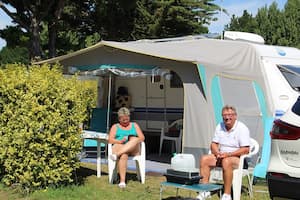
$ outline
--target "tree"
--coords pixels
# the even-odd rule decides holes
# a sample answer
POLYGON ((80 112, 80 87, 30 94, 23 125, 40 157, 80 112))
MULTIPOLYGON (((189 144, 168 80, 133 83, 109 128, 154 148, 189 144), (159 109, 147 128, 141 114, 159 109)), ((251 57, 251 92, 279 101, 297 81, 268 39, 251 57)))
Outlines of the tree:
MULTIPOLYGON (((185 35, 189 35, 195 33, 201 33, 201 22, 199 22, 195 19, 195 15, 191 9, 186 7, 189 6, 179 1, 175 1, 171 0, 172 1, 164 1, 157 6, 159 6, 155 11, 154 15, 156 20, 152 31, 155 36, 164 38, 165 37, 173 37, 185 35)), ((207 29, 204 31, 207 32, 207 29)))
POLYGON ((271 26, 270 25, 271 30, 271 40, 269 44, 273 44, 282 45, 279 43, 279 39, 284 37, 285 33, 285 26, 283 22, 283 14, 278 8, 278 6, 276 2, 274 2, 270 5, 269 10, 269 14, 268 16, 271 26))
POLYGON ((6 28, 2 30, 0 30, 0 37, 6 39, 6 47, 14 47, 18 46, 27 47, 29 39, 29 37, 26 32, 22 31, 22 29, 18 26, 6 26, 6 28))
MULTIPOLYGON (((43 51, 41 45, 41 41, 40 35, 42 22, 47 19, 50 21, 49 25, 51 31, 53 32, 57 31, 55 29, 56 23, 60 17, 62 8, 64 5, 65 0, 38 1, 32 0, 25 1, 11 0, 4 0, 0 2, 0 7, 6 14, 12 18, 13 22, 17 24, 28 33, 30 40, 30 58, 37 59, 43 57, 43 51), (7 7, 8 5, 12 6, 17 11, 10 11, 7 7)), ((52 46, 55 44, 50 44, 50 48, 52 46)), ((49 39, 50 43, 53 41, 49 39)))
POLYGON ((284 38, 286 39, 286 45, 290 46, 294 46, 298 48, 300 48, 300 11, 299 9, 300 5, 300 1, 298 0, 288 0, 286 4, 285 5, 285 11, 283 15, 284 22, 283 23, 286 31, 285 32, 284 38))
POLYGON ((271 37, 272 35, 272 29, 271 24, 269 20, 269 15, 267 6, 264 7, 259 9, 257 14, 256 17, 255 17, 258 24, 258 26, 256 29, 255 33, 262 36, 264 38, 265 42, 265 43, 270 44, 272 39, 271 37))
POLYGON ((0 37, 6 39, 6 47, 3 48, 0 52, 0 63, 1 65, 11 63, 29 63, 30 58, 29 60, 28 47, 28 42, 29 38, 27 34, 21 30, 21 28, 17 26, 8 26, 4 29, 0 31, 0 37))
POLYGON ((153 0, 140 0, 136 2, 136 12, 134 20, 134 25, 132 30, 130 34, 132 40, 135 40, 149 38, 154 38, 152 35, 151 31, 151 27, 154 23, 154 17, 152 13, 155 8, 154 9, 154 5, 151 1, 153 0))
POLYGON ((130 36, 133 29, 136 15, 137 11, 137 0, 97 0, 96 2, 95 23, 99 31, 102 38, 106 40, 125 41, 130 40, 130 36))
POLYGON ((59 23, 65 3, 65 1, 63 0, 57 0, 59 1, 54 1, 53 5, 49 7, 49 10, 45 20, 48 22, 48 35, 49 33, 48 39, 49 57, 54 57, 56 54, 56 40, 59 23))
POLYGON ((255 32, 255 31, 257 27, 257 22, 253 16, 246 11, 248 10, 244 10, 243 13, 244 14, 240 17, 236 17, 235 15, 232 15, 231 21, 229 25, 225 26, 225 30, 235 31, 250 32, 255 32))
POLYGON ((68 1, 65 5, 64 10, 62 14, 57 35, 56 44, 57 42, 57 54, 60 55, 75 51, 96 43, 100 41, 101 37, 98 27, 96 22, 97 18, 96 13, 96 0, 84 0, 86 1, 78 0, 68 1))
POLYGON ((237 17, 233 15, 230 22, 226 27, 226 30, 230 30, 250 32, 255 33, 261 35, 264 39, 266 44, 288 46, 300 47, 300 11, 299 9, 300 5, 300 1, 296 0, 288 0, 285 6, 284 10, 280 10, 276 2, 273 2, 269 7, 265 6, 259 9, 257 15, 253 17, 246 12, 248 11, 244 11, 243 16, 237 17))
POLYGON ((211 0, 201 1, 182 1, 171 0, 167 1, 158 1, 155 5, 154 13, 153 13, 155 21, 151 28, 153 35, 159 38, 166 37, 173 37, 187 35, 206 33, 208 32, 208 28, 206 26, 210 24, 210 22, 216 20, 214 16, 219 9, 220 11, 220 7, 216 5, 211 3, 211 0))
POLYGON ((286 28, 286 23, 293 23, 291 19, 291 22, 287 22, 285 17, 285 11, 280 11, 276 2, 273 2, 268 9, 267 7, 266 7, 259 9, 257 14, 255 18, 258 24, 258 26, 256 29, 255 33, 256 33, 262 36, 267 44, 278 45, 288 46, 289 44, 287 36, 288 32, 289 32, 286 28))
POLYGON ((212 3, 214 0, 206 0, 202 1, 188 0, 183 1, 175 0, 162 1, 158 0, 90 0, 83 1, 79 0, 59 0, 39 1, 27 0, 29 1, 7 0, 2 0, 0 3, 0 8, 10 16, 19 29, 23 31, 18 33, 20 36, 25 34, 28 38, 29 50, 31 59, 40 59, 48 57, 52 57, 74 51, 95 43, 102 39, 106 40, 125 41, 147 38, 155 38, 181 36, 185 35, 207 33, 208 31, 207 26, 212 21, 216 20, 214 14, 220 10, 220 7, 212 3), (11 11, 6 7, 10 4, 16 11, 11 11))
POLYGON ((30 60, 28 56, 28 48, 24 47, 17 46, 15 47, 5 47, 1 50, 0 55, 0 66, 4 66, 6 64, 18 63, 29 64, 29 60, 30 60))

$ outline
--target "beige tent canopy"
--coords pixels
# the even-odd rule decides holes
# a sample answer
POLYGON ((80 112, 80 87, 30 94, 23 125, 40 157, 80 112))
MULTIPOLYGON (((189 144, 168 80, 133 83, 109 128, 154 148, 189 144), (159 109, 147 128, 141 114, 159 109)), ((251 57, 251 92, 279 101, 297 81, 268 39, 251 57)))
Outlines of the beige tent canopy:
MULTIPOLYGON (((273 116, 275 108, 273 99, 262 59, 265 53, 275 55, 271 57, 278 57, 272 46, 269 46, 238 41, 221 40, 211 39, 196 39, 185 37, 177 40, 145 40, 130 42, 122 42, 102 41, 95 45, 67 55, 62 56, 36 63, 37 64, 58 62, 64 66, 64 73, 70 73, 70 69, 76 67, 86 67, 86 71, 91 70, 91 66, 110 65, 143 66, 155 66, 161 69, 167 69, 175 71, 180 77, 183 83, 184 95, 184 119, 183 142, 182 148, 183 152, 194 154, 196 158, 204 153, 206 153, 213 135, 216 124, 221 121, 221 109, 223 105, 228 104, 236 106, 238 110, 238 117, 247 124, 251 132, 251 137, 255 138, 262 145, 267 138, 273 120, 273 116)), ((293 51, 293 49, 286 49, 286 51, 293 51)), ((269 149, 265 149, 267 155, 269 149)))

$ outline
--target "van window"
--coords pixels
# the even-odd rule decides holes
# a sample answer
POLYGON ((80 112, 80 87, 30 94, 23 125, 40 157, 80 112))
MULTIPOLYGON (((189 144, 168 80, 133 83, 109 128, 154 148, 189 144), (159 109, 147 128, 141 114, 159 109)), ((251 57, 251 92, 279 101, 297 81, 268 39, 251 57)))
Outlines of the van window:
POLYGON ((299 116, 300 116, 300 95, 297 100, 293 106, 292 109, 293 112, 299 116))
POLYGON ((277 65, 279 69, 292 88, 297 91, 300 91, 300 66, 286 65, 277 65))

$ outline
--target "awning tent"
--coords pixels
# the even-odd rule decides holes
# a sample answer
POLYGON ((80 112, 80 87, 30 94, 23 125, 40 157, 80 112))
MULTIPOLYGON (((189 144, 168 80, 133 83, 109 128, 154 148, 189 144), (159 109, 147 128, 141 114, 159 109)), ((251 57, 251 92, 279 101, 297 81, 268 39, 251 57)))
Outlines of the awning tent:
MULTIPOLYGON (((265 45, 254 44, 245 42, 223 40, 207 39, 189 39, 188 37, 181 40, 171 41, 158 41, 144 40, 132 42, 122 42, 102 41, 91 47, 66 55, 39 62, 37 64, 58 62, 64 66, 64 73, 70 73, 70 67, 75 67, 80 70, 94 66, 110 65, 115 66, 145 66, 154 66, 158 69, 163 70, 167 69, 175 71, 180 77, 183 83, 184 93, 184 101, 183 152, 194 154, 196 158, 206 152, 213 136, 216 124, 221 121, 221 109, 224 104, 233 104, 238 108, 239 116, 244 120, 246 124, 248 119, 252 138, 253 137, 262 145, 265 137, 268 136, 274 111, 274 106, 270 92, 270 86, 266 79, 261 58, 265 51, 273 51, 272 48, 265 45), (264 51, 258 49, 263 47, 264 51)), ((83 73, 99 73, 94 69, 83 73)), ((109 70, 113 72, 114 68, 109 70)))

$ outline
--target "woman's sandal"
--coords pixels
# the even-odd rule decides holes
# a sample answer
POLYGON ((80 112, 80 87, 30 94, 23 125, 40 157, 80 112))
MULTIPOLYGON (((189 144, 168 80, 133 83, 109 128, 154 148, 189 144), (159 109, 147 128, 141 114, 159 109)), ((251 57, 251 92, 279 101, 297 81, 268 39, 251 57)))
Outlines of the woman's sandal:
POLYGON ((121 182, 118 184, 119 188, 125 188, 126 187, 126 183, 125 182, 121 182))

